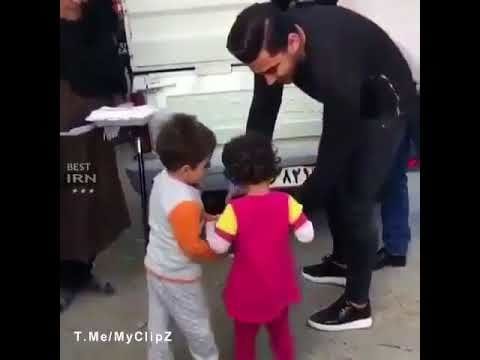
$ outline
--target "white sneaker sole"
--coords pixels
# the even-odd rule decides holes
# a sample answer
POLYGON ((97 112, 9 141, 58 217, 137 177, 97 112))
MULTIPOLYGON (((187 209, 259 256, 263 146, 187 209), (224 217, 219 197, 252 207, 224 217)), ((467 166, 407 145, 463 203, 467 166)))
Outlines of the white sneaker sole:
POLYGON ((318 324, 308 319, 308 325, 313 328, 318 330, 325 331, 340 331, 349 330, 364 329, 369 328, 373 325, 373 321, 371 317, 370 318, 358 320, 352 322, 339 325, 318 324))
POLYGON ((329 284, 341 286, 346 286, 346 278, 344 277, 314 277, 310 275, 309 275, 302 271, 302 275, 305 279, 315 283, 322 284, 329 284))

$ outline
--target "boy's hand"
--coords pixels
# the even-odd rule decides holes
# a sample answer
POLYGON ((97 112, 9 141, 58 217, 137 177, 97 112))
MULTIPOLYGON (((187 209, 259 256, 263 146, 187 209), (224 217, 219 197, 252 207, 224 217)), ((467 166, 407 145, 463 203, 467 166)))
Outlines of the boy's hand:
POLYGON ((219 219, 220 215, 214 215, 207 213, 205 213, 205 220, 208 222, 215 221, 215 222, 219 219))

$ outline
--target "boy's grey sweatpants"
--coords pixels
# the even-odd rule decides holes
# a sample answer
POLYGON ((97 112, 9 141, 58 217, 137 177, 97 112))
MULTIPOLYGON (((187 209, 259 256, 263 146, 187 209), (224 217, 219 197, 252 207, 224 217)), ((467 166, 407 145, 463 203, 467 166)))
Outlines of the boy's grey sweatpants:
MULTIPOLYGON (((159 337, 164 338, 167 331, 171 331, 169 324, 171 318, 173 319, 186 338, 191 353, 194 360, 219 360, 218 351, 211 328, 208 309, 201 281, 190 283, 177 283, 165 281, 147 272, 147 277, 149 309, 148 322, 149 330, 153 335, 154 340, 159 333, 159 337)), ((169 342, 157 342, 153 341, 150 345, 148 353, 148 360, 173 360, 173 356, 169 348, 169 342)), ((173 332, 170 338, 175 339, 175 335, 173 332)))

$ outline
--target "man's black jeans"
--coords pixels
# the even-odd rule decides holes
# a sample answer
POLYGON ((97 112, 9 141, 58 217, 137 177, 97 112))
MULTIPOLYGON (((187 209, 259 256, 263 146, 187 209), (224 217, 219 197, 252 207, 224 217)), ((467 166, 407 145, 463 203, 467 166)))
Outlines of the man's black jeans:
POLYGON ((348 162, 344 172, 329 196, 326 208, 327 216, 333 239, 333 260, 346 265, 347 269, 346 298, 353 303, 362 304, 368 302, 372 271, 374 265, 378 243, 378 234, 374 219, 374 209, 382 188, 392 164, 398 147, 404 136, 407 123, 406 116, 391 114, 362 120, 367 122, 363 133, 359 134, 358 143, 348 162))

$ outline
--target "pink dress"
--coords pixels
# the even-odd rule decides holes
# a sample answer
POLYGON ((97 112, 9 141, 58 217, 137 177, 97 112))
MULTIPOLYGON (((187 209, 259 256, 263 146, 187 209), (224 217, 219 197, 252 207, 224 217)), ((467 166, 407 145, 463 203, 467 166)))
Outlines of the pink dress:
POLYGON ((281 192, 271 192, 265 195, 242 197, 231 202, 236 222, 236 236, 230 236, 235 255, 224 291, 224 301, 229 316, 241 322, 260 323, 266 323, 279 316, 284 309, 290 305, 301 301, 301 293, 297 281, 296 266, 290 242, 290 234, 294 224, 290 224, 289 215, 289 195, 281 192))

